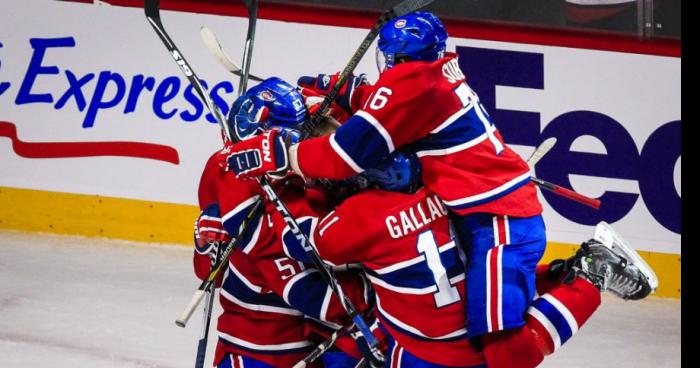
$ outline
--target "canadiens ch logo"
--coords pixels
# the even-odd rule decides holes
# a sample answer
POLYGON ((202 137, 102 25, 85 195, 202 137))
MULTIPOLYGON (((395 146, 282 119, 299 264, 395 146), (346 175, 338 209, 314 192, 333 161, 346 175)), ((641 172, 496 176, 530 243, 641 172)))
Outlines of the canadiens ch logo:
POLYGON ((266 91, 261 92, 259 96, 264 100, 267 101, 274 101, 275 99, 274 95, 269 91, 265 90, 266 91))
POLYGON ((406 25, 406 21, 405 19, 401 19, 396 22, 394 26, 398 29, 404 28, 406 25))

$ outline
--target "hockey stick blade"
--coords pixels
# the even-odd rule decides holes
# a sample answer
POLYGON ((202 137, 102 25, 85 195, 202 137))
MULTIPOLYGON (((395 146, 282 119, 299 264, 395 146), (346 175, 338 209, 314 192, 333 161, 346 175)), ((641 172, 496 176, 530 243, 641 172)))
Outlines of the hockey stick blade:
POLYGON ((553 147, 556 143, 557 140, 556 137, 550 137, 540 144, 533 153, 527 161, 527 163, 531 170, 533 170, 535 166, 541 158, 545 156, 553 147))
MULTIPOLYGON (((242 77, 243 75, 241 67, 231 60, 227 53, 223 49, 218 39, 211 29, 203 25, 200 30, 200 36, 206 47, 224 69, 237 76, 242 77)), ((250 74, 249 79, 259 82, 263 81, 263 78, 250 74)))

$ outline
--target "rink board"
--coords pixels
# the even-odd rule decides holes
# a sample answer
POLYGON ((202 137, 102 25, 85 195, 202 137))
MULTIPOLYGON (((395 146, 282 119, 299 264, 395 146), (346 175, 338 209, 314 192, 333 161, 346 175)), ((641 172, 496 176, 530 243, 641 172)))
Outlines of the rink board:
MULTIPOLYGON (((8 229, 39 232, 45 232, 93 237, 104 237, 146 242, 193 245, 193 220, 199 213, 197 206, 193 206, 106 197, 95 195, 82 195, 0 187, 0 229, 8 229), (33 203, 42 206, 29 206, 33 203)), ((661 280, 656 295, 662 297, 680 298, 680 255, 643 251, 639 253, 653 268, 661 280)), ((578 249, 578 245, 550 241, 542 262, 546 262, 559 258, 568 258, 578 249)))
MULTIPOLYGON (((147 23, 142 9, 39 0, 6 0, 0 19, 0 227, 170 243, 190 243, 200 173, 208 157, 221 145, 218 126, 208 118, 174 62, 147 23)), ((506 42, 507 33, 496 40, 470 38, 460 30, 449 40, 448 50, 458 52, 462 68, 507 142, 526 158, 543 139, 554 135, 560 142, 537 166, 536 175, 603 201, 599 212, 545 193, 541 197, 549 239, 558 244, 576 244, 590 237, 598 220, 609 222, 656 265, 665 295, 679 295, 681 242, 680 215, 680 58, 661 53, 620 52, 531 43, 506 42)), ((277 75, 292 82, 300 75, 340 70, 366 33, 366 29, 336 24, 330 15, 325 24, 263 19, 258 24, 252 73, 263 76, 277 75)), ((216 101, 226 112, 236 93, 237 79, 224 71, 208 53, 197 34, 202 24, 215 31, 233 58, 239 60, 247 25, 245 18, 162 11, 164 25, 201 78, 207 81, 216 101)), ((371 50, 358 67, 373 81, 378 77, 371 50)), ((568 246, 551 246, 567 254, 568 246)))

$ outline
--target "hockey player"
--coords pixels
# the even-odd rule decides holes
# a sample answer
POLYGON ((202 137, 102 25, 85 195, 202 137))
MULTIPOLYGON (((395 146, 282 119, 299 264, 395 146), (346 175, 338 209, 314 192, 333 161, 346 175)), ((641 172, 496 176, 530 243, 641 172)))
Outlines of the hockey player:
MULTIPOLYGON (((538 296, 527 308, 522 328, 484 336, 483 340, 476 342, 467 338, 468 327, 464 313, 465 305, 471 302, 465 291, 464 255, 451 236, 446 210, 435 195, 425 189, 415 190, 419 164, 400 151, 392 155, 389 166, 370 169, 360 177, 392 191, 371 189, 351 196, 331 212, 320 218, 297 212, 302 229, 309 231, 313 245, 328 264, 362 263, 376 292, 378 319, 389 340, 388 367, 533 367, 571 338, 600 305, 600 292, 608 290, 625 299, 638 299, 648 294, 655 279, 653 272, 608 225, 600 224, 594 238, 585 242, 574 257, 538 267, 536 284, 538 296)), ((308 257, 287 228, 282 235, 286 254, 299 261, 308 262, 308 257)))
MULTIPOLYGON (((227 271, 220 283, 220 300, 223 310, 218 322, 219 339, 213 364, 224 367, 289 367, 303 358, 316 344, 309 339, 308 316, 333 329, 339 329, 349 318, 317 271, 289 258, 283 253, 279 237, 274 234, 279 226, 284 227, 284 222, 274 216, 270 205, 267 210, 268 215, 259 217, 252 222, 251 231, 229 258, 227 271)), ((229 234, 238 234, 241 224, 253 205, 263 194, 255 182, 239 180, 219 166, 218 153, 210 158, 201 177, 199 189, 199 203, 203 211, 196 221, 194 263, 196 276, 203 279, 210 271, 210 258, 215 257, 219 247, 231 240, 229 234)), ((299 133, 294 128, 304 120, 306 110, 302 96, 290 85, 277 78, 270 78, 251 89, 234 103, 229 121, 249 121, 247 115, 254 104, 257 112, 264 108, 265 116, 258 115, 256 121, 265 120, 265 128, 274 127, 291 138, 299 133)), ((372 296, 363 277, 356 273, 345 273, 340 280, 344 290, 360 311, 366 310, 372 296)), ((240 136, 256 135, 259 127, 240 124, 230 124, 240 136)), ((315 213, 309 203, 324 203, 323 195, 314 198, 314 192, 306 192, 307 196, 303 202, 305 212, 315 213)), ((284 192, 294 192, 296 187, 288 180, 277 184, 284 185, 284 192)), ((354 353, 352 346, 346 343, 345 347, 354 353)), ((288 205, 295 209, 293 202, 287 201, 288 205)))
MULTIPOLYGON (((357 174, 372 166, 398 148, 410 149, 420 157, 423 170, 422 178, 427 190, 436 194, 449 210, 458 235, 466 252, 467 304, 467 335, 476 345, 493 346, 509 341, 531 340, 532 334, 526 323, 527 312, 535 293, 535 268, 546 246, 545 226, 540 215, 542 210, 526 163, 505 144, 476 95, 466 83, 455 54, 445 53, 446 31, 439 20, 430 13, 416 12, 391 21, 381 31, 378 43, 378 58, 382 73, 376 84, 351 83, 338 102, 346 101, 355 114, 331 136, 312 139, 287 147, 277 135, 269 134, 229 147, 231 167, 243 178, 292 169, 304 177, 341 179, 357 174)), ((334 78, 323 75, 314 84, 330 89, 334 78)), ((523 367, 538 363, 542 356, 533 356, 531 360, 520 359, 523 367)))
MULTIPOLYGON (((416 153, 422 164, 422 178, 427 190, 437 195, 450 212, 467 259, 467 334, 469 338, 479 338, 483 335, 524 326, 525 311, 534 297, 535 267, 543 254, 546 244, 545 227, 540 215, 542 210, 526 163, 505 144, 473 90, 467 85, 456 55, 446 52, 447 33, 439 19, 430 13, 416 12, 394 19, 382 28, 378 42, 378 62, 382 72, 376 84, 351 83, 339 101, 348 101, 355 114, 332 135, 304 141, 287 148, 276 134, 271 134, 242 142, 230 148, 232 168, 243 178, 291 168, 305 177, 340 179, 360 173, 397 149, 407 149, 416 153), (262 160, 241 159, 252 150, 263 152, 262 160)), ((334 78, 319 78, 315 86, 331 86, 334 78)))

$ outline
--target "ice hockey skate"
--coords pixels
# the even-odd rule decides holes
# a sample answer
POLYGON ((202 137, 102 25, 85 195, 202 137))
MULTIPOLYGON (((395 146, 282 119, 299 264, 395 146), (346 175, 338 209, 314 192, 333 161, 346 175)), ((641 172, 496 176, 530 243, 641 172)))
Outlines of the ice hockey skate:
POLYGON ((583 243, 577 253, 567 261, 570 270, 569 279, 578 275, 587 279, 602 291, 609 291, 621 298, 627 300, 638 300, 646 297, 655 291, 658 286, 658 280, 653 270, 625 240, 608 224, 601 221, 597 226, 595 234, 593 238, 583 243))

